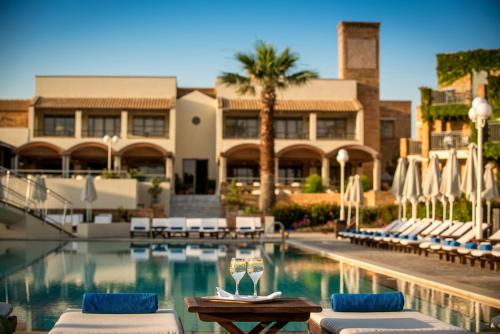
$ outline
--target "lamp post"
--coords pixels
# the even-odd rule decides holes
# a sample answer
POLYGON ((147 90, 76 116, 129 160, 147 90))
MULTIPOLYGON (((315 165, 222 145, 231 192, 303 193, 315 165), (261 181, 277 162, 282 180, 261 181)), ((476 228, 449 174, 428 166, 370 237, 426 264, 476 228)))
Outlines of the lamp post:
POLYGON ((344 189, 345 169, 345 165, 346 163, 349 159, 348 153, 345 149, 341 149, 338 151, 337 158, 336 156, 337 161, 340 165, 340 194, 341 192, 340 201, 341 205, 340 210, 340 221, 344 221, 345 220, 344 199, 344 189))
POLYGON ((111 148, 112 144, 117 143, 119 139, 119 137, 115 135, 112 137, 106 134, 102 139, 104 143, 106 143, 108 148, 107 161, 107 170, 110 171, 111 171, 111 148))
POLYGON ((477 186, 476 195, 476 217, 475 236, 476 240, 481 240, 483 237, 482 225, 483 221, 482 200, 483 168, 483 129, 492 113, 492 109, 485 98, 481 97, 477 97, 472 101, 472 106, 468 113, 469 118, 475 123, 477 131, 477 159, 476 182, 477 186))

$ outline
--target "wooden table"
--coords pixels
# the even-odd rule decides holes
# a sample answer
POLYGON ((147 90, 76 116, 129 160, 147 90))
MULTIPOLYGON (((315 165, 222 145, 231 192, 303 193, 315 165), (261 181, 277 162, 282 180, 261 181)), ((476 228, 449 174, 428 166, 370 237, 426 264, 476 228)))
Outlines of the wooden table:
POLYGON ((261 303, 253 304, 249 303, 231 302, 210 301, 195 297, 186 297, 184 301, 189 312, 194 313, 198 313, 199 320, 209 322, 216 322, 219 324, 231 334, 242 334, 246 333, 236 326, 233 322, 259 322, 248 334, 257 334, 269 327, 265 333, 271 334, 276 333, 289 322, 303 322, 308 320, 311 312, 322 312, 321 306, 314 304, 303 298, 281 298, 269 303, 261 303))

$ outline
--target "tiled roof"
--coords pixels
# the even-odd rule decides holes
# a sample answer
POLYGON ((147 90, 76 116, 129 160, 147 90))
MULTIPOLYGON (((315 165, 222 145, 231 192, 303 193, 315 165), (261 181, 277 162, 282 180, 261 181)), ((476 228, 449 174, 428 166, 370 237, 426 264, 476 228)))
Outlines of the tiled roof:
POLYGON ((35 103, 35 107, 39 108, 54 109, 100 109, 149 110, 163 110, 175 107, 175 98, 95 98, 91 97, 75 98, 51 98, 39 97, 35 103))
POLYGON ((212 98, 215 98, 216 96, 215 88, 204 88, 182 87, 178 87, 177 90, 177 98, 180 98, 194 91, 198 91, 212 98))
POLYGON ((30 104, 31 100, 0 100, 0 111, 28 111, 28 108, 30 104))
MULTIPOLYGON (((358 100, 277 100, 275 111, 312 111, 335 112, 354 112, 359 111, 362 107, 358 100)), ((256 99, 232 99, 218 98, 219 107, 224 110, 243 111, 254 111, 260 109, 260 100, 256 99)))

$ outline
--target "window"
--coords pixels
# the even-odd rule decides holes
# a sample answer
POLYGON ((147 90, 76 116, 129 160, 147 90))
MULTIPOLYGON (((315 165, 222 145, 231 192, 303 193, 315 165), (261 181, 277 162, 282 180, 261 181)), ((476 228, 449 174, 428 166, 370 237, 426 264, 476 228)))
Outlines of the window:
POLYGON ((165 128, 165 116, 137 116, 133 118, 132 134, 136 136, 153 137, 166 137, 165 128))
POLYGON ((317 138, 340 139, 353 139, 355 135, 347 133, 347 118, 324 118, 322 119, 318 119, 317 124, 317 138))
POLYGON ((287 184, 292 182, 301 181, 303 177, 303 167, 300 165, 295 165, 297 166, 293 166, 279 167, 279 182, 281 182, 287 184))
POLYGON ((284 118, 280 119, 275 119, 275 130, 276 138, 283 139, 303 139, 307 137, 307 133, 304 129, 304 123, 302 118, 284 118))
POLYGON ((69 136, 74 136, 75 126, 74 121, 74 116, 44 116, 43 121, 43 129, 36 134, 46 136, 56 136, 60 137, 69 136))
POLYGON ((120 117, 116 116, 89 116, 87 119, 87 131, 83 134, 89 137, 102 137, 105 135, 109 135, 111 136, 116 135, 120 135, 120 125, 121 127, 120 117))
POLYGON ((395 121, 393 120, 381 120, 381 138, 394 138, 395 136, 395 121))
POLYGON ((259 121, 257 117, 226 117, 224 125, 224 138, 258 138, 259 130, 259 121))

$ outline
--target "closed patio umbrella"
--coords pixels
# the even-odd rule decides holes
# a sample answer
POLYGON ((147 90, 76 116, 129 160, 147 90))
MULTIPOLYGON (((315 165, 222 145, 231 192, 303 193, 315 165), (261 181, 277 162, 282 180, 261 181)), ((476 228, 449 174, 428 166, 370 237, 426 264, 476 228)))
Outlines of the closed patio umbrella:
MULTIPOLYGON (((482 198, 486 201, 487 205, 487 222, 488 226, 491 226, 491 203, 500 197, 499 191, 497 185, 494 175, 493 169, 494 165, 490 163, 486 165, 484 175, 484 190, 482 193, 482 198)), ((479 227, 480 222, 477 222, 479 227)), ((477 228, 480 229, 480 227, 477 228)))
POLYGON ((345 193, 341 195, 344 196, 344 200, 347 202, 348 206, 347 222, 347 227, 351 226, 350 225, 351 212, 352 200, 351 201, 352 196, 352 192, 354 177, 352 176, 351 175, 348 179, 348 181, 345 192, 345 193))
POLYGON ((477 178, 476 174, 477 164, 477 147, 475 143, 471 143, 468 148, 468 153, 465 168, 464 178, 462 180, 461 186, 461 190, 465 195, 467 199, 472 203, 472 223, 475 227, 476 216, 475 215, 477 187, 477 178))
POLYGON ((395 197, 398 205, 398 220, 402 219, 403 192, 407 166, 406 165, 406 158, 399 158, 397 166, 395 172, 392 185, 391 190, 390 190, 395 197))
POLYGON ((445 174, 443 177, 442 184, 444 181, 444 193, 441 189, 443 195, 447 198, 450 203, 449 219, 453 222, 453 205, 455 198, 459 197, 461 192, 460 187, 460 166, 457 158, 455 149, 451 149, 445 168, 445 174))
POLYGON ((97 195, 96 191, 93 177, 91 175, 87 175, 85 179, 84 186, 84 187, 81 194, 81 200, 86 203, 86 211, 87 209, 86 215, 87 221, 91 220, 92 208, 91 206, 93 202, 97 199, 97 195))
POLYGON ((433 155, 430 160, 429 164, 427 168, 427 172, 429 173, 426 186, 429 198, 432 204, 432 221, 434 222, 436 214, 436 201, 440 195, 440 188, 441 174, 439 168, 439 162, 437 156, 433 155))
POLYGON ((364 204, 363 203, 363 196, 364 198, 363 188, 359 175, 355 175, 352 187, 352 200, 356 206, 356 229, 359 230, 359 211, 360 205, 364 204))
POLYGON ((410 201, 412 205, 412 219, 415 221, 417 218, 417 206, 419 198, 421 195, 421 189, 419 181, 418 170, 415 159, 411 159, 406 176, 403 191, 403 196, 406 201, 410 201))
POLYGON ((429 218, 430 216, 430 203, 431 199, 430 194, 430 185, 431 169, 427 168, 423 176, 422 181, 422 199, 425 204, 426 208, 426 216, 424 217, 429 218))

